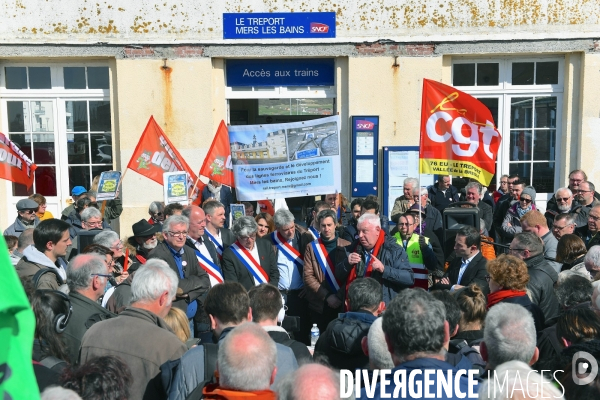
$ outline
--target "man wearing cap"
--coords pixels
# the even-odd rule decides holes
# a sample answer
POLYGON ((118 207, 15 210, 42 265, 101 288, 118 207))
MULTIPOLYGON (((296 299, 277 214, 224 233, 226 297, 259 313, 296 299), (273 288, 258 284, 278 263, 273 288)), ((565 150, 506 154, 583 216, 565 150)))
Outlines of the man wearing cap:
POLYGON ((39 206, 36 202, 30 199, 22 199, 17 202, 16 206, 18 213, 14 223, 4 230, 4 235, 10 235, 18 237, 20 236, 22 232, 28 229, 37 227, 40 222, 36 215, 36 211, 39 206))
POLYGON ((136 262, 144 264, 148 258, 149 253, 157 246, 158 242, 156 237, 156 233, 162 231, 162 224, 151 225, 147 220, 143 219, 132 225, 133 235, 126 240, 126 245, 130 252, 130 257, 136 262))
POLYGON ((68 206, 61 212, 61 218, 62 220, 66 220, 69 216, 71 213, 75 211, 75 205, 78 199, 82 197, 82 195, 86 194, 87 190, 82 186, 75 186, 71 191, 73 202, 68 206))

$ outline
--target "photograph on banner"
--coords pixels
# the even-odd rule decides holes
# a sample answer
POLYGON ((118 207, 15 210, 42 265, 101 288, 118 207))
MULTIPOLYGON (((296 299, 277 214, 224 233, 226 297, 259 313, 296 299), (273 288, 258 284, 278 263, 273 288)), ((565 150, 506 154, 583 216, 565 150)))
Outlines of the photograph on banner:
POLYGON ((241 217, 245 216, 245 206, 242 204, 231 204, 230 207, 231 214, 233 221, 237 220, 241 217))
POLYGON ((163 173, 164 201, 166 205, 174 203, 188 204, 187 188, 188 176, 187 172, 183 171, 179 171, 177 172, 163 173))
POLYGON ((117 192, 122 175, 120 171, 105 171, 101 173, 99 181, 97 195, 96 197, 97 201, 102 201, 115 199, 117 196, 117 192))
POLYGON ((339 115, 302 122, 264 125, 229 126, 229 136, 232 162, 236 186, 237 198, 242 201, 261 200, 267 198, 280 198, 316 195, 341 191, 340 138, 340 120, 339 115))

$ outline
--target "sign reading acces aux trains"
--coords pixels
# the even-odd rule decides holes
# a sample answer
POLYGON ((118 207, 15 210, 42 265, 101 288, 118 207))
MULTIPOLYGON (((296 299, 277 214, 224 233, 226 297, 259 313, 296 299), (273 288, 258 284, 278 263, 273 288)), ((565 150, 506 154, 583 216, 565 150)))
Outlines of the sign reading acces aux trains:
POLYGON ((336 16, 335 12, 300 12, 296 13, 223 13, 223 39, 270 39, 293 38, 311 39, 336 38, 336 16))

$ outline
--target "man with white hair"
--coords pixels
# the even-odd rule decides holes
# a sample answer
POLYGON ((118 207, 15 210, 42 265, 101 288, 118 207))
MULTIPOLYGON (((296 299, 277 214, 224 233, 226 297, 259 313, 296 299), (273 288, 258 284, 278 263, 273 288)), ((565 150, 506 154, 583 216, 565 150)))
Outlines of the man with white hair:
POLYGON ((168 266, 178 275, 178 283, 177 298, 172 305, 185 311, 187 316, 190 321, 190 328, 194 333, 195 325, 191 322, 197 316, 196 322, 198 322, 202 313, 197 311, 200 305, 197 300, 202 300, 210 288, 210 281, 207 273, 199 266, 198 261, 194 252, 191 248, 185 245, 189 228, 189 220, 185 216, 179 215, 173 215, 163 222, 162 226, 164 241, 148 254, 150 259, 157 258, 167 262, 168 266))
POLYGON ((331 400, 338 400, 340 397, 340 378, 339 373, 321 364, 311 363, 302 366, 295 372, 286 376, 277 386, 277 394, 279 400, 301 400, 308 399, 331 400))
MULTIPOLYGON (((510 361, 521 361, 532 366, 538 359, 539 351, 536 345, 536 331, 534 321, 530 312, 520 305, 508 303, 499 303, 490 308, 486 317, 484 327, 484 338, 480 345, 480 350, 482 357, 487 362, 486 371, 494 371, 501 364, 510 361)), ((487 377, 487 372, 483 375, 487 377)))
POLYGON ((415 178, 409 177, 404 180, 403 185, 403 195, 395 199, 394 205, 391 214, 391 220, 396 223, 397 223, 399 217, 407 211, 414 203, 413 193, 413 189, 418 187, 419 181, 415 178))
POLYGON ((358 227, 359 237, 357 245, 345 260, 339 263, 336 267, 348 274, 347 287, 358 277, 371 277, 375 279, 382 285, 383 295, 383 301, 387 304, 403 289, 412 287, 414 283, 414 273, 409 263, 407 255, 403 247, 398 245, 394 237, 386 236, 380 225, 380 220, 377 215, 365 213, 358 219, 358 227))
POLYGON ((129 237, 127 241, 127 245, 130 250, 130 256, 137 262, 142 264, 145 263, 149 256, 149 252, 153 250, 158 245, 158 241, 156 237, 156 233, 162 231, 162 223, 153 225, 144 219, 143 219, 132 225, 133 236, 129 237))
POLYGON ((146 221, 152 225, 162 225, 165 219, 164 212, 164 202, 158 201, 154 201, 150 203, 148 211, 150 218, 146 221))
POLYGON ((546 218, 549 229, 552 229, 553 224, 556 217, 563 214, 577 213, 582 208, 574 200, 573 192, 567 187, 561 187, 555 192, 554 197, 555 202, 551 205, 547 205, 546 211, 544 215, 546 218))
POLYGON ((382 369, 390 369, 394 368, 394 364, 385 340, 385 335, 382 328, 382 318, 377 318, 372 324, 369 330, 368 336, 364 337, 361 344, 363 352, 369 357, 369 370, 382 369))
POLYGON ((131 305, 117 317, 110 320, 100 322, 91 327, 83 338, 80 355, 80 365, 92 358, 102 356, 117 356, 127 364, 133 377, 133 384, 130 390, 130 400, 153 399, 161 399, 160 366, 167 361, 179 359, 188 349, 169 328, 163 319, 169 312, 178 287, 178 279, 176 274, 163 260, 151 259, 137 271, 131 287, 132 292, 131 305))
POLYGON ((586 270, 591 274, 592 280, 596 280, 600 271, 600 245, 596 245, 591 247, 588 251, 584 259, 584 263, 586 270))

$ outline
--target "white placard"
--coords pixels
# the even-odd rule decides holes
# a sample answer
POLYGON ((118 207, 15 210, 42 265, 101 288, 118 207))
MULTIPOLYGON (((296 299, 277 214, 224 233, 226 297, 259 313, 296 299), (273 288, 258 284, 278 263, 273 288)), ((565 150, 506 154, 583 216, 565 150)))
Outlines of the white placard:
POLYGON ((373 182, 373 160, 356 160, 356 182, 373 182))

